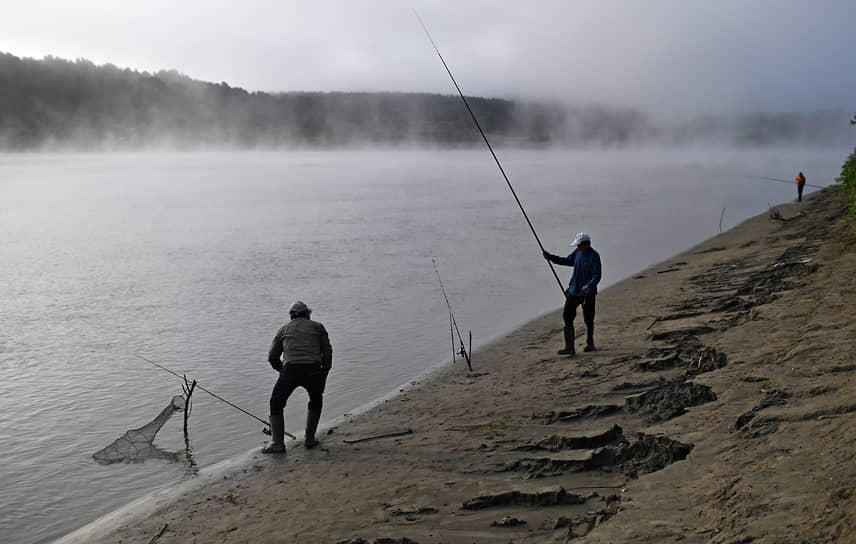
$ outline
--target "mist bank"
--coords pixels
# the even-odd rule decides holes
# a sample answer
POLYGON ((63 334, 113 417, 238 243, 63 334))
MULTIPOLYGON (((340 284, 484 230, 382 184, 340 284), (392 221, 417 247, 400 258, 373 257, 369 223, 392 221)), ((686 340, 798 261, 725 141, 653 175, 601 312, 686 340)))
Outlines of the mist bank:
MULTIPOLYGON (((53 57, 31 59, 0 52, 0 149, 7 151, 42 149, 92 150, 158 148, 192 149, 203 148, 339 148, 363 146, 422 146, 461 147, 480 145, 481 139, 458 96, 423 93, 305 92, 267 93, 193 79, 174 70, 151 73, 119 68, 111 64, 97 65, 85 59, 71 61, 53 57)), ((854 140, 848 124, 851 113, 840 111, 703 115, 684 121, 666 123, 633 108, 598 105, 581 106, 486 97, 467 97, 475 113, 494 145, 527 147, 615 147, 644 145, 723 146, 843 145, 854 140)))

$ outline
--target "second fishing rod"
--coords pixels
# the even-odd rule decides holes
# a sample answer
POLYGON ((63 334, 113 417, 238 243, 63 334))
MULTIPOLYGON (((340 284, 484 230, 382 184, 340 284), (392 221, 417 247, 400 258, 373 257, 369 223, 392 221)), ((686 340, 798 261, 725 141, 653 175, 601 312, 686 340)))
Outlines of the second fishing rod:
MULTIPOLYGON (((746 178, 758 179, 772 181, 789 184, 789 185, 795 186, 795 181, 778 178, 769 177, 761 176, 747 175, 746 178)), ((813 184, 805 183, 805 186, 814 188, 823 189, 826 187, 818 185, 813 184)))
MULTIPOLYGON (((458 354, 464 357, 470 371, 472 371, 471 359, 472 343, 472 330, 469 334, 469 341, 470 347, 469 351, 466 349, 463 338, 456 322, 446 291, 439 273, 435 259, 432 258, 432 261, 436 275, 449 311, 450 322, 458 336, 460 347, 458 354)), ((455 356, 454 343, 454 335, 452 336, 453 346, 453 361, 455 356)))

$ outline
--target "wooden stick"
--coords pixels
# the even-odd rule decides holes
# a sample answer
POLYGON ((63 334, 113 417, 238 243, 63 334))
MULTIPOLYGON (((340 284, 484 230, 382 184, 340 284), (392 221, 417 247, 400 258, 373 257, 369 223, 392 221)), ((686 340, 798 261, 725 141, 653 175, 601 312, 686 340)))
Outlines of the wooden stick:
POLYGON ((168 525, 164 524, 160 529, 158 533, 154 536, 152 538, 149 542, 149 544, 152 544, 158 540, 166 530, 168 525))
POLYGON ((188 420, 191 409, 191 396, 198 382, 194 378, 193 382, 189 382, 186 376, 183 376, 185 384, 182 388, 185 394, 184 424, 183 428, 185 437, 188 437, 188 420))
POLYGON ((650 330, 660 319, 660 316, 657 316, 654 320, 646 329, 646 330, 650 330))
POLYGON ((351 440, 343 440, 344 443, 352 444, 371 440, 401 436, 408 435, 413 433, 412 429, 408 429, 404 431, 380 435, 372 436, 351 440))

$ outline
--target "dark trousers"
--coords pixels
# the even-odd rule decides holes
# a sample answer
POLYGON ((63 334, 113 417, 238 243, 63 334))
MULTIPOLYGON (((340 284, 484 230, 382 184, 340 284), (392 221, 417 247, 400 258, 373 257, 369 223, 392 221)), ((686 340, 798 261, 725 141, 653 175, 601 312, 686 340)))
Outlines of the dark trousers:
POLYGON ((270 400, 270 414, 282 414, 288 399, 297 387, 303 387, 309 395, 308 409, 311 411, 315 410, 320 412, 323 404, 323 394, 326 383, 327 373, 319 365, 311 364, 286 364, 280 372, 280 376, 275 385, 270 400))
POLYGON ((563 311, 563 318, 566 329, 573 331, 574 324, 573 324, 578 306, 582 305, 582 310, 583 318, 587 328, 587 342, 592 342, 594 325, 596 296, 592 295, 581 297, 571 295, 567 296, 563 311))
POLYGON ((802 199, 803 187, 804 189, 805 183, 799 183, 797 184, 798 194, 798 201, 801 201, 802 199))

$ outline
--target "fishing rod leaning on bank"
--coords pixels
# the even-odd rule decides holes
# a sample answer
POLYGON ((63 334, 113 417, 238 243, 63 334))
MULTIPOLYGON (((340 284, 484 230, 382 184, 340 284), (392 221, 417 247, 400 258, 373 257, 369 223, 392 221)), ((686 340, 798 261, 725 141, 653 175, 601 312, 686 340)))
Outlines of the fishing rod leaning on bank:
POLYGON ((471 357, 472 351, 472 330, 469 331, 469 350, 465 347, 463 338, 456 322, 446 291, 439 273, 435 259, 432 258, 432 263, 446 303, 449 312, 450 322, 450 329, 452 328, 457 332, 460 348, 456 351, 454 339, 454 331, 452 334, 452 346, 453 362, 454 362, 456 354, 461 355, 465 360, 470 371, 472 371, 471 357))

